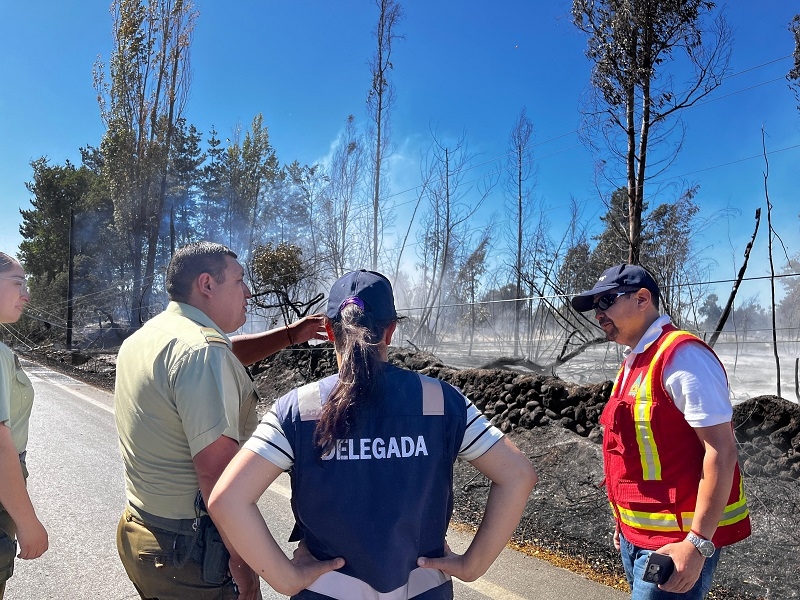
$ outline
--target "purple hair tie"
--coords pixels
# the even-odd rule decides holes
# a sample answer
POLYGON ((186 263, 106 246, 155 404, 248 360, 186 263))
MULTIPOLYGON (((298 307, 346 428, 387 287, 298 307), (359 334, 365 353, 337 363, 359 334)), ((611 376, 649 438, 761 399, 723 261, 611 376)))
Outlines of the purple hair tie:
POLYGON ((347 305, 353 304, 359 307, 363 311, 365 310, 365 306, 363 300, 362 300, 356 296, 351 296, 342 301, 338 310, 339 314, 347 305))

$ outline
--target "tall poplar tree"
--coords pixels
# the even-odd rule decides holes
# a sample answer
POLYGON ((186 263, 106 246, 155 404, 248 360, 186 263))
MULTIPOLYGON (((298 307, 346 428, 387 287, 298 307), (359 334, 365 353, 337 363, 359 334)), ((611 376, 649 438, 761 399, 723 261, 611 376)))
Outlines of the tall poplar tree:
POLYGON ((131 328, 139 327, 148 317, 161 225, 164 219, 169 161, 175 127, 182 114, 188 89, 190 44, 196 13, 190 0, 113 0, 111 6, 114 42, 107 75, 104 63, 96 62, 94 75, 100 110, 106 129, 100 148, 105 160, 103 171, 113 203, 116 226, 128 249, 133 279, 131 287, 129 311, 131 328))

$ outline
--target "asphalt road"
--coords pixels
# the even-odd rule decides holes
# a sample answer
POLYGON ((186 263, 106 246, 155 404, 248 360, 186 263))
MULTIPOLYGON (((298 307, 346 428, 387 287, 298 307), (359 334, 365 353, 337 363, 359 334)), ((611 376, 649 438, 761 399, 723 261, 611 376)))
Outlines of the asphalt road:
MULTIPOLYGON (((36 395, 28 445, 29 490, 40 518, 49 532, 50 550, 35 561, 16 561, 16 571, 6 590, 6 600, 87 599, 121 600, 138 598, 119 561, 115 545, 115 527, 124 506, 124 486, 113 417, 113 399, 110 394, 36 364, 24 361, 24 366, 34 384, 36 395)), ((484 577, 470 584, 455 580, 455 594, 458 599, 475 600, 490 598, 500 600, 623 600, 627 595, 507 548, 484 577)), ((285 540, 292 528, 288 480, 282 478, 263 496, 260 506, 276 539, 285 540)), ((448 535, 448 543, 457 551, 467 546, 471 537, 452 530, 448 535)), ((286 598, 262 583, 263 598, 270 600, 286 598)))

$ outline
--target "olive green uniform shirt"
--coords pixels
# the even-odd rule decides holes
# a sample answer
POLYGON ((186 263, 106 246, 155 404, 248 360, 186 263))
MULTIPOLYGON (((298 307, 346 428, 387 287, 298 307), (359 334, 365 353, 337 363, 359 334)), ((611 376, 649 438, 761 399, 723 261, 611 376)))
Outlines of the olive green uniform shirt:
POLYGON ((32 383, 24 372, 16 355, 5 345, 0 342, 0 421, 10 428, 13 442, 18 453, 21 454, 26 451, 29 431, 29 423, 33 404, 34 394, 32 383))
POLYGON ((244 367, 231 351, 229 338, 200 310, 187 304, 170 302, 166 310, 149 321, 121 345, 117 361, 115 395, 115 415, 125 472, 127 500, 132 507, 163 518, 182 519, 195 518, 195 501, 199 485, 192 458, 223 435, 243 444, 257 426, 256 406, 257 398, 252 380, 244 367))

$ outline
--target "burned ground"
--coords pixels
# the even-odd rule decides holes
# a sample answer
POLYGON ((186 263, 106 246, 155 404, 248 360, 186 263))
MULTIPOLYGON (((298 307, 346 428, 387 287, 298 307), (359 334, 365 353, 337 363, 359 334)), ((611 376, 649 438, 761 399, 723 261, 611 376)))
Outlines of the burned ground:
MULTIPOLYGON (((500 369, 451 369, 427 353, 391 350, 390 361, 402 367, 445 380, 461 389, 531 459, 540 477, 515 536, 515 543, 525 551, 624 589, 620 562, 611 544, 612 518, 601 484, 602 478, 601 432, 597 421, 610 392, 611 382, 587 386, 572 385, 557 378, 500 369)), ((753 535, 745 541, 724 550, 711 598, 737 600, 800 598, 800 568, 794 554, 800 547, 800 536, 796 523, 800 508, 800 406, 773 396, 760 396, 735 405, 734 424, 753 525, 753 535)), ((251 368, 263 402, 262 411, 289 389, 334 373, 337 366, 330 345, 289 348, 251 368)), ((456 505, 453 519, 468 526, 477 526, 488 492, 488 481, 468 464, 457 462, 455 474, 456 505)), ((86 361, 80 354, 50 354, 48 364, 74 372, 107 389, 113 385, 113 359, 92 358, 86 361)))

